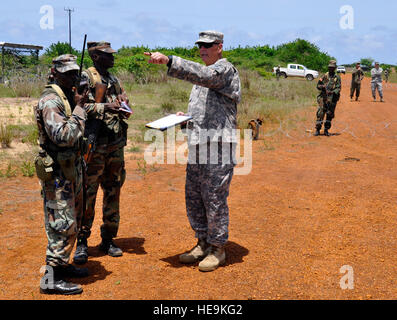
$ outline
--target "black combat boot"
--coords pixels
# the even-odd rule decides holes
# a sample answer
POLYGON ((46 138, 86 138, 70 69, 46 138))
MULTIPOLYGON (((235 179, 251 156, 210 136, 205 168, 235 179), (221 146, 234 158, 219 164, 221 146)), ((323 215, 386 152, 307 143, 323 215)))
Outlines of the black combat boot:
POLYGON ((320 130, 316 129, 315 134, 314 132, 314 136, 319 136, 320 134, 320 130))
POLYGON ((87 239, 83 238, 79 239, 78 238, 76 249, 74 256, 74 263, 81 265, 87 263, 88 257, 88 250, 87 239))
POLYGON ((71 295, 80 294, 84 291, 81 286, 64 280, 64 275, 63 275, 65 267, 52 267, 52 274, 47 270, 41 281, 40 286, 40 293, 45 294, 71 295))
POLYGON ((123 255, 122 250, 115 245, 112 240, 108 240, 102 239, 102 241, 100 245, 99 244, 99 249, 104 252, 110 256, 115 257, 119 257, 123 255))
POLYGON ((325 136, 330 136, 330 134, 327 128, 326 130, 325 128, 324 133, 325 136))

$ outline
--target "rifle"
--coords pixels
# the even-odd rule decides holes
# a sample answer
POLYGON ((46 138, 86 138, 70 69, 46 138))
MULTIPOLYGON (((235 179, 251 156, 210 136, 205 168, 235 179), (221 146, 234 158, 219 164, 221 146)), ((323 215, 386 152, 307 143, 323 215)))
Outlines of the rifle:
POLYGON ((82 81, 81 77, 82 75, 83 66, 84 62, 85 51, 87 36, 87 34, 85 34, 83 46, 82 55, 81 60, 79 73, 78 77, 78 81, 76 85, 77 89, 77 91, 79 94, 83 94, 82 93, 87 86, 88 84, 86 80, 82 81))
MULTIPOLYGON (((96 149, 96 142, 98 133, 101 125, 101 121, 97 119, 88 120, 90 125, 86 126, 85 135, 87 138, 87 143, 88 145, 87 152, 84 156, 85 161, 87 164, 91 162, 93 153, 96 149)), ((107 85, 102 83, 95 83, 95 103, 103 103, 104 101, 107 89, 107 85)))

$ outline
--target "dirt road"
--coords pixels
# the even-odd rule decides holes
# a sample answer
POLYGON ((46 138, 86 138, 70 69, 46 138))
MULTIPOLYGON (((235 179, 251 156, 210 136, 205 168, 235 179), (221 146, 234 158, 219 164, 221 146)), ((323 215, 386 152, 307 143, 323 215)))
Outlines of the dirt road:
MULTIPOLYGON (((121 198, 121 226, 116 243, 124 250, 124 256, 116 259, 101 255, 96 246, 100 243, 99 230, 101 218, 98 212, 89 244, 90 259, 87 265, 92 275, 88 278, 77 282, 83 284, 84 294, 66 299, 397 299, 397 249, 396 186, 397 88, 390 85, 385 90, 385 103, 372 103, 369 80, 364 80, 360 102, 349 102, 349 76, 345 76, 341 100, 338 105, 331 137, 312 137, 305 129, 312 129, 316 107, 311 107, 300 115, 308 120, 292 129, 283 129, 283 134, 254 142, 253 170, 249 176, 234 176, 229 200, 230 210, 230 241, 227 247, 227 265, 211 273, 199 273, 197 266, 184 266, 178 263, 178 255, 196 243, 184 210, 184 165, 156 166, 157 170, 137 171, 137 160, 127 158, 128 177, 121 198), (354 290, 341 290, 341 267, 348 265, 353 272, 354 290), (269 148, 269 140, 274 148, 269 148)), ((1 180, 0 203, 0 299, 59 299, 64 297, 39 295, 40 268, 44 263, 46 240, 43 225, 42 203, 36 178, 19 178, 1 180)))

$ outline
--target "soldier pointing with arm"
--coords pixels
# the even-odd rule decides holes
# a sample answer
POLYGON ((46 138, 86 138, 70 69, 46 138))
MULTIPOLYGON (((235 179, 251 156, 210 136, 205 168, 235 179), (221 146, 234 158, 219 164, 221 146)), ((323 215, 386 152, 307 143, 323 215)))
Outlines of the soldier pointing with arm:
POLYGON ((187 214, 192 228, 195 232, 198 239, 197 245, 187 253, 183 254, 179 257, 181 263, 194 263, 202 260, 199 265, 199 271, 213 271, 220 265, 225 264, 226 256, 224 247, 228 240, 229 211, 227 201, 235 164, 234 154, 236 141, 233 131, 237 126, 237 105, 241 99, 241 94, 239 74, 233 65, 222 57, 223 45, 223 34, 215 31, 200 32, 199 39, 196 43, 199 47, 201 57, 206 66, 174 56, 166 56, 158 52, 144 54, 151 56, 149 63, 166 64, 168 68, 168 75, 194 84, 190 97, 188 113, 193 119, 187 123, 188 135, 189 157, 187 166, 185 195, 187 214), (210 139, 207 133, 211 130, 222 139, 210 139), (226 153, 230 157, 223 157, 226 153), (212 147, 217 146, 217 151, 212 147))

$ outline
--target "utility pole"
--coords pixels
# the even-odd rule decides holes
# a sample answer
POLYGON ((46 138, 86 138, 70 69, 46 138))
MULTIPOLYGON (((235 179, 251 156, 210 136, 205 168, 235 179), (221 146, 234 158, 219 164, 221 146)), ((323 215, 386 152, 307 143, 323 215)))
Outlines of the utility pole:
POLYGON ((70 53, 72 53, 72 49, 71 34, 71 13, 74 12, 74 9, 66 8, 68 9, 64 8, 64 11, 67 11, 69 16, 69 41, 70 53))

